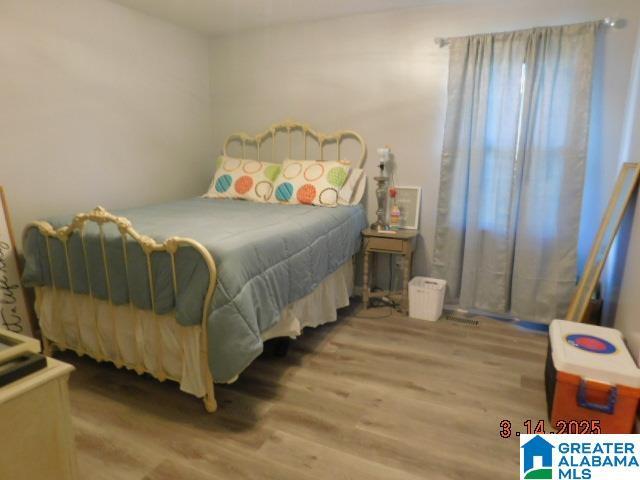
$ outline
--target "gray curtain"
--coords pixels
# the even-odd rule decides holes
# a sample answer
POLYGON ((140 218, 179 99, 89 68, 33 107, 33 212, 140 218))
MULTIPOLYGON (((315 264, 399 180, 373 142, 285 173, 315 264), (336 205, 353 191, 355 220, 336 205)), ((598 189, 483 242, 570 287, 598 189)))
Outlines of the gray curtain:
POLYGON ((448 301, 466 308, 509 314, 526 319, 544 321, 560 317, 566 312, 576 280, 578 236, 587 145, 593 59, 598 23, 581 24, 451 39, 447 112, 442 160, 433 269, 434 276, 448 281, 448 301))

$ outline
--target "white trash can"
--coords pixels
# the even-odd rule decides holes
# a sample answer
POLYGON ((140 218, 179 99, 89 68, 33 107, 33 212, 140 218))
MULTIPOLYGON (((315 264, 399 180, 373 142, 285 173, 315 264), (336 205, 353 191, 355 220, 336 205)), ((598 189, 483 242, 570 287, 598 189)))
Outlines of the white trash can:
POLYGON ((424 277, 414 277, 409 283, 409 317, 431 321, 437 321, 442 314, 447 281, 439 279, 424 277))

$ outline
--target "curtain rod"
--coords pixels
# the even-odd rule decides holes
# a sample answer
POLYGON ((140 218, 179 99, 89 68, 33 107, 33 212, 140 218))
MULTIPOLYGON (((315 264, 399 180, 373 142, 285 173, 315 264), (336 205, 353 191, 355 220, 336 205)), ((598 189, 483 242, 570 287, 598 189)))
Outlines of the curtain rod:
MULTIPOLYGON (((624 20, 618 18, 612 17, 607 17, 601 20, 600 19, 600 24, 606 27, 615 28, 624 26, 624 20)), ((437 37, 433 41, 441 48, 449 44, 449 38, 437 37)))

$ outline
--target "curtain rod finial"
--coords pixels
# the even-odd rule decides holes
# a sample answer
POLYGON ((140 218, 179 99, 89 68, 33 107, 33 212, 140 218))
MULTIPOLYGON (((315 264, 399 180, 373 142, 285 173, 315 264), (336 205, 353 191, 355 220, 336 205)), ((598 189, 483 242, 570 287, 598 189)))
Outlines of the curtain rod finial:
POLYGON ((607 17, 602 20, 603 25, 604 25, 611 28, 622 28, 624 25, 624 20, 619 18, 611 17, 607 17))
POLYGON ((449 44, 449 40, 445 38, 439 37, 435 37, 434 40, 435 44, 439 46, 441 48, 449 44))

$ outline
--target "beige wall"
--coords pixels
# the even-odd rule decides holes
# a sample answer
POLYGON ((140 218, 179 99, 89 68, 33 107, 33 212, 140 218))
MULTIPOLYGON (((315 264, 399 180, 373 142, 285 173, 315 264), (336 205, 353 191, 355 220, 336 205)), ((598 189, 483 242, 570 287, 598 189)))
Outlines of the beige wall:
POLYGON ((615 327, 621 330, 625 336, 636 361, 640 364, 640 207, 636 205, 636 208, 631 233, 628 244, 628 248, 624 270, 622 277, 622 283, 617 308, 617 314, 615 320, 615 327))
MULTIPOLYGON (((375 148, 388 143, 397 155, 397 183, 423 186, 422 238, 415 264, 417 273, 427 273, 431 256, 445 108, 448 52, 434 45, 432 38, 581 21, 610 16, 626 18, 626 28, 606 31, 598 54, 590 162, 588 178, 591 194, 585 201, 585 238, 596 228, 617 170, 630 69, 640 11, 640 3, 633 0, 538 0, 521 0, 478 6, 446 5, 362 15, 271 28, 209 39, 103 0, 0 0, 0 183, 6 188, 17 232, 31 219, 92 208, 97 204, 117 208, 194 195, 204 190, 210 180, 212 155, 227 134, 240 129, 255 131, 284 118, 302 119, 321 129, 354 128, 364 135, 370 147, 369 174, 375 173, 375 148)), ((636 291, 640 285, 640 221, 636 221, 620 298, 617 323, 629 332, 640 332, 636 291)), ((367 204, 372 218, 375 200, 370 193, 367 204)))
MULTIPOLYGON (((615 287, 616 293, 610 308, 615 312, 615 327, 623 332, 634 356, 640 365, 640 206, 637 201, 636 194, 635 214, 632 210, 624 223, 614 252, 617 256, 605 273, 612 272, 612 282, 615 287)), ((627 121, 624 132, 622 144, 624 148, 621 157, 621 162, 640 162, 640 95, 640 33, 636 42, 635 64, 633 70, 633 84, 630 90, 629 101, 627 107, 627 121)))
POLYGON ((131 206, 192 195, 202 191, 202 183, 197 180, 201 173, 210 171, 211 151, 208 39, 104 0, 0 0, 0 183, 5 187, 17 233, 27 221, 49 215, 89 209, 100 203, 108 208, 131 206))
MULTIPOLYGON (((225 135, 239 129, 259 130, 276 121, 289 117, 306 121, 320 129, 352 128, 363 134, 370 148, 367 170, 373 176, 376 162, 375 148, 387 144, 395 151, 398 165, 397 182, 403 185, 420 185, 423 189, 421 227, 422 241, 414 266, 417 274, 428 271, 432 248, 446 97, 448 50, 437 48, 432 38, 525 28, 533 26, 584 21, 612 15, 628 19, 625 29, 607 31, 598 58, 601 73, 596 76, 599 94, 594 97, 594 136, 589 182, 597 186, 586 203, 587 218, 599 218, 616 169, 629 72, 640 6, 636 1, 539 0, 533 1, 499 2, 494 6, 439 6, 362 15, 258 30, 214 39, 211 46, 211 65, 215 144, 220 145, 225 135)), ((374 195, 368 194, 368 207, 371 219, 374 211, 374 195)), ((587 234, 596 227, 585 225, 587 234)))

